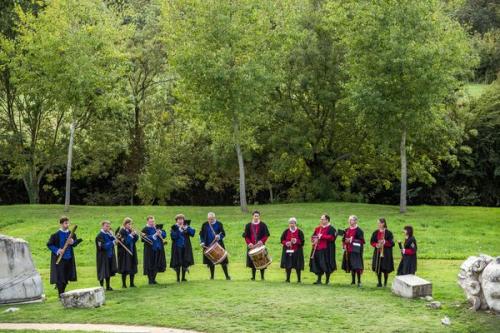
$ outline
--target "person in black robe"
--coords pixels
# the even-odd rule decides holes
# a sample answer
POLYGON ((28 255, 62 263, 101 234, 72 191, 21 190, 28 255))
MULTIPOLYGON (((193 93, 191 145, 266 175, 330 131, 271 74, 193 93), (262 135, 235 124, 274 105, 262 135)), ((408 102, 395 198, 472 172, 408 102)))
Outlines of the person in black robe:
POLYGON ((141 231, 141 240, 144 244, 143 261, 143 274, 148 276, 148 281, 149 285, 157 284, 156 277, 158 272, 165 272, 167 266, 164 245, 165 240, 167 236, 161 225, 156 225, 154 216, 149 215, 146 220, 147 224, 141 231))
POLYGON ((170 235, 171 235, 172 243, 170 267, 176 270, 177 282, 187 281, 185 276, 189 269, 189 266, 194 265, 194 260, 190 238, 195 235, 195 230, 190 225, 191 220, 186 220, 184 214, 178 214, 175 218, 176 223, 172 225, 170 235), (182 273, 182 279, 181 276, 181 271, 182 273))
POLYGON ((328 214, 323 214, 320 219, 320 225, 316 227, 312 236, 311 239, 313 243, 313 247, 310 260, 310 271, 317 275, 317 281, 313 284, 322 284, 322 276, 325 275, 325 284, 329 284, 331 273, 337 269, 335 254, 336 256, 335 250, 336 230, 330 223, 330 218, 328 214))
POLYGON ((130 287, 135 287, 134 280, 135 275, 138 271, 137 268, 138 264, 136 243, 139 237, 136 233, 132 228, 132 218, 125 218, 121 227, 117 231, 117 236, 121 243, 118 247, 118 271, 122 277, 122 288, 127 288, 126 281, 127 274, 130 278, 130 287), (128 250, 128 251, 124 248, 125 246, 128 250))
POLYGON ((101 229, 95 239, 96 251, 96 257, 97 277, 101 286, 104 286, 104 281, 106 281, 106 290, 111 291, 113 290, 110 284, 110 279, 118 272, 115 250, 116 239, 111 230, 111 222, 107 220, 101 221, 101 229))
POLYGON ((404 227, 405 240, 403 246, 401 242, 398 242, 401 250, 402 256, 401 261, 398 267, 397 275, 415 274, 417 269, 417 243, 415 238, 413 234, 413 227, 409 225, 404 227))
MULTIPOLYGON (((252 276, 251 280, 255 280, 256 269, 248 253, 252 248, 264 245, 270 235, 269 231, 266 224, 260 220, 260 212, 255 210, 252 214, 252 222, 246 224, 244 231, 243 236, 247 245, 247 253, 246 266, 252 269, 252 276)), ((261 280, 264 280, 264 276, 265 268, 260 270, 261 280)))
POLYGON ((50 284, 55 284, 58 291, 59 296, 64 292, 69 281, 77 281, 77 275, 75 257, 73 248, 83 241, 77 238, 76 234, 73 234, 63 255, 61 260, 58 265, 57 262, 58 258, 62 251, 67 240, 71 233, 69 229, 70 222, 68 217, 64 216, 59 219, 60 228, 57 232, 51 235, 47 243, 47 246, 51 252, 50 279, 50 284))
POLYGON ((363 253, 364 243, 365 243, 363 230, 358 225, 358 219, 354 214, 349 217, 349 227, 344 231, 343 238, 343 246, 344 252, 342 264, 342 269, 351 274, 352 280, 351 284, 356 285, 356 275, 358 287, 361 287, 361 276, 364 270, 363 253))
POLYGON ((382 273, 384 276, 384 286, 387 286, 388 275, 394 271, 393 248, 395 244, 394 241, 392 232, 387 229, 387 224, 385 218, 380 218, 378 221, 378 229, 373 232, 370 242, 374 250, 372 258, 372 270, 377 274, 378 282, 377 287, 382 287, 382 279, 381 281, 382 273))
MULTIPOLYGON (((200 244, 202 249, 210 247, 214 242, 218 242, 221 247, 225 248, 223 239, 225 238, 225 233, 223 225, 220 221, 216 219, 214 212, 209 212, 207 216, 208 221, 204 222, 202 226, 199 234, 200 238, 200 244)), ((209 267, 210 271, 210 279, 213 280, 215 272, 215 266, 210 259, 203 255, 203 263, 209 267)), ((230 280, 230 277, 228 273, 228 260, 227 256, 220 264, 222 268, 225 275, 226 280, 230 280)))
POLYGON ((304 256, 303 252, 304 238, 304 232, 297 227, 297 221, 295 217, 293 217, 288 220, 289 226, 281 235, 281 243, 283 247, 282 251, 280 267, 285 269, 286 273, 286 278, 285 282, 289 283, 292 269, 295 269, 297 277, 297 283, 301 283, 301 272, 304 268, 304 256))

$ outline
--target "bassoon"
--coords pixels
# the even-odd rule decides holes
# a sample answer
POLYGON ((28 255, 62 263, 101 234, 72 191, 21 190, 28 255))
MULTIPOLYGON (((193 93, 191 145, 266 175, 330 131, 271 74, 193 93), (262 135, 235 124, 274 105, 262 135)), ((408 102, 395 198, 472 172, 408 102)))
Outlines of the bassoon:
POLYGON ((66 240, 61 252, 58 257, 56 261, 56 264, 59 264, 63 257, 69 245, 70 239, 72 239, 74 235, 77 228, 77 225, 74 225, 72 230, 71 230, 70 234, 66 240))

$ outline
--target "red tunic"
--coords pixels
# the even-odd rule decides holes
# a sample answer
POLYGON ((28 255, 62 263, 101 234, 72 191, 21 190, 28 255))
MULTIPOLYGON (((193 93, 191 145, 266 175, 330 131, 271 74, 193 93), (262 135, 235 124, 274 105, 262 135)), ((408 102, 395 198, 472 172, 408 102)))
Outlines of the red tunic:
MULTIPOLYGON (((379 230, 377 234, 377 241, 380 241, 385 239, 385 231, 381 231, 379 230)), ((384 244, 384 247, 390 248, 392 246, 392 242, 390 240, 386 240, 384 244)), ((371 243, 372 247, 376 247, 378 243, 379 242, 373 242, 371 243)))
POLYGON ((320 238, 316 247, 316 250, 323 250, 327 248, 328 247, 328 243, 331 242, 335 241, 335 235, 332 235, 328 234, 328 232, 330 225, 328 225, 324 227, 323 226, 319 226, 315 228, 313 236, 321 234, 321 238, 320 238))
MULTIPOLYGON (((362 244, 364 244, 364 240, 361 240, 355 239, 355 236, 358 228, 357 227, 355 228, 348 228, 345 234, 345 238, 347 239, 352 237, 353 243, 354 241, 359 242, 362 244)), ((352 242, 350 243, 345 242, 345 248, 346 248, 348 252, 352 252, 353 247, 352 242)))
POLYGON ((287 231, 285 238, 286 239, 282 241, 282 245, 285 246, 286 246, 286 242, 291 242, 291 239, 294 238, 296 239, 296 243, 291 245, 291 247, 286 247, 287 249, 291 249, 295 251, 299 248, 299 246, 301 243, 301 241, 299 237, 299 229, 297 228, 292 232, 289 228, 287 231))
MULTIPOLYGON (((259 239, 254 238, 259 234, 260 226, 260 222, 258 223, 251 223, 250 227, 251 231, 250 234, 250 238, 246 237, 245 238, 246 244, 256 244, 259 240, 259 239)), ((260 239, 260 241, 263 243, 264 245, 268 238, 269 237, 265 236, 260 239)))

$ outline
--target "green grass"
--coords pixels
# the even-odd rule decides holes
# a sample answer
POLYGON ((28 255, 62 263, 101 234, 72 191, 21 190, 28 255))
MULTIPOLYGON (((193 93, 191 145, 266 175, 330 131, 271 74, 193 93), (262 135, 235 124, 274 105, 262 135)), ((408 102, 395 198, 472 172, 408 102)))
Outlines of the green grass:
MULTIPOLYGON (((143 226, 146 215, 153 214, 158 222, 170 226, 176 213, 181 212, 193 220, 192 225, 198 230, 208 211, 213 209, 226 227, 226 245, 230 254, 230 271, 233 281, 223 281, 221 269, 217 268, 215 281, 208 281, 208 271, 201 263, 201 252, 197 240, 193 242, 196 264, 191 270, 188 283, 177 285, 172 269, 159 275, 160 286, 148 286, 142 274, 138 279, 139 288, 121 290, 118 277, 111 281, 117 291, 106 293, 106 306, 90 310, 63 310, 56 298, 56 292, 48 283, 49 253, 45 246, 48 237, 58 226, 57 220, 62 213, 61 206, 0 206, 0 233, 24 238, 29 241, 36 266, 43 276, 48 300, 42 304, 21 305, 18 313, 2 314, 4 307, 0 307, 0 322, 75 322, 156 325, 210 332, 281 332, 291 330, 311 332, 342 331, 349 328, 364 332, 372 331, 377 327, 386 332, 498 332, 500 317, 485 313, 470 313, 455 279, 461 262, 467 256, 481 253, 500 255, 500 209, 471 207, 435 207, 427 206, 411 207, 406 215, 400 215, 397 207, 391 206, 342 203, 319 203, 314 204, 291 204, 259 206, 262 216, 270 228, 271 236, 267 244, 275 261, 266 274, 266 281, 249 281, 249 270, 244 267, 245 247, 241 234, 245 223, 250 219, 249 214, 242 214, 237 207, 73 207, 69 215, 74 223, 79 224, 79 236, 86 240, 76 250, 79 281, 70 285, 70 289, 96 286, 94 238, 99 229, 99 221, 106 218, 114 222, 115 227, 126 216, 133 217, 137 229, 143 226), (406 224, 413 224, 419 245, 419 264, 418 275, 433 281, 434 297, 443 303, 442 310, 427 309, 424 301, 402 299, 391 294, 389 289, 377 289, 375 275, 367 270, 364 276, 364 288, 360 290, 349 285, 350 276, 341 271, 334 272, 331 286, 313 286, 314 275, 306 270, 302 285, 283 283, 284 273, 279 268, 280 247, 279 238, 290 216, 296 217, 308 237, 324 211, 330 213, 335 226, 346 227, 348 214, 356 214, 368 238, 376 227, 376 218, 385 216, 396 237, 400 239, 402 227, 406 224), (446 315, 452 319, 451 327, 443 327, 439 320, 446 315)), ((365 264, 368 269, 371 251, 366 251, 365 264)), ((395 253, 396 266, 399 261, 399 254, 395 253)), ((305 253, 309 253, 310 247, 308 243, 305 253)))

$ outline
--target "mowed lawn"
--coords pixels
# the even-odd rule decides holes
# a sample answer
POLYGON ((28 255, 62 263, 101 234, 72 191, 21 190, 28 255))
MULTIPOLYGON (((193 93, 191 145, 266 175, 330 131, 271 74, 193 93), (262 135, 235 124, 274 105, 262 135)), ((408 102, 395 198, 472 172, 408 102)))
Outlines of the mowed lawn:
MULTIPOLYGON (((397 207, 391 206, 345 203, 315 203, 311 204, 286 204, 257 206, 272 233, 267 245, 274 260, 266 274, 266 281, 250 281, 250 271, 245 266, 245 246, 242 236, 244 224, 250 220, 250 214, 242 214, 237 207, 73 207, 68 214, 74 224, 78 224, 78 236, 85 240, 76 250, 78 269, 78 282, 69 285, 69 289, 96 286, 94 238, 100 228, 99 222, 103 219, 110 219, 116 228, 126 216, 133 218, 137 230, 143 227, 147 214, 155 215, 157 223, 163 223, 169 228, 176 213, 184 213, 198 231, 208 211, 214 211, 224 224, 227 234, 225 242, 230 255, 230 271, 233 281, 224 281, 221 269, 217 268, 215 281, 209 281, 208 269, 201 264, 202 256, 197 235, 193 242, 196 265, 191 268, 187 283, 176 284, 174 271, 170 269, 159 275, 157 286, 148 286, 146 278, 141 275, 137 278, 138 289, 121 289, 119 276, 111 280, 115 291, 106 293, 106 305, 98 309, 80 310, 64 310, 57 299, 57 293, 48 283, 50 254, 45 245, 49 235, 58 228, 58 217, 63 214, 62 206, 0 206, 0 233, 23 238, 29 242, 35 263, 44 280, 47 301, 39 304, 21 305, 18 312, 6 314, 2 313, 6 306, 0 308, 0 322, 45 322, 110 323, 164 326, 210 332, 339 332, 350 329, 356 332, 499 332, 500 316, 491 314, 470 312, 456 280, 460 264, 467 256, 482 253, 500 256, 500 208, 411 206, 407 214, 401 216, 397 207), (384 216, 397 239, 402 239, 401 228, 407 224, 413 225, 419 246, 419 265, 417 275, 433 281, 434 297, 444 305, 440 310, 427 309, 425 301, 403 299, 392 295, 389 288, 376 288, 376 277, 370 270, 371 248, 365 251, 365 271, 362 290, 350 285, 350 276, 339 270, 332 275, 333 283, 327 286, 312 286, 315 276, 306 269, 301 285, 284 283, 284 273, 279 267, 281 248, 279 239, 289 217, 295 216, 308 239, 323 212, 330 214, 335 228, 346 228, 348 215, 356 214, 367 239, 375 229, 377 217, 384 216), (446 315, 453 321, 450 327, 443 326, 440 321, 446 315)), ((305 247, 306 267, 311 246, 309 240, 305 247)), ((337 262, 340 267, 341 247, 337 240, 337 262)), ((142 263, 142 244, 139 244, 139 258, 142 263)), ((395 250, 396 267, 401 255, 395 250)), ((170 255, 170 243, 167 248, 167 259, 170 255)))

